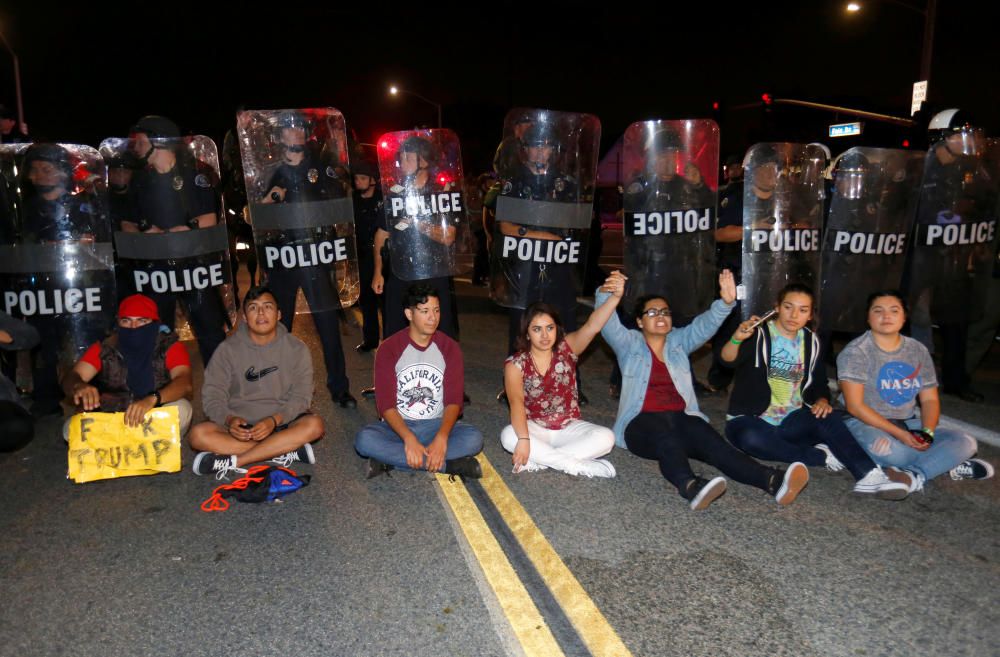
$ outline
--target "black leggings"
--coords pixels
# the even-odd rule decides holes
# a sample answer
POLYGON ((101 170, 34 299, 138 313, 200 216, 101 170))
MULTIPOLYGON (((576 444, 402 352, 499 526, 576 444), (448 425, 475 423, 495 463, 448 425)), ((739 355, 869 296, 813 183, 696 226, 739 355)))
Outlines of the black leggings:
POLYGON ((781 473, 773 468, 766 467, 732 446, 703 419, 677 411, 673 412, 641 413, 627 425, 624 435, 627 449, 639 457, 658 461, 662 475, 676 487, 681 495, 687 499, 691 498, 687 491, 688 483, 695 477, 688 460, 694 458, 717 468, 725 475, 739 482, 756 487, 773 494, 782 479, 781 473))

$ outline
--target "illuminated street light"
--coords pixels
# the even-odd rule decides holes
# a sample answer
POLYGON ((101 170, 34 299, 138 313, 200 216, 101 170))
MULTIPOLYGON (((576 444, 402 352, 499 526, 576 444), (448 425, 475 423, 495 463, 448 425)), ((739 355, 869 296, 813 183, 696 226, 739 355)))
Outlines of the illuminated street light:
POLYGON ((442 119, 442 105, 421 95, 411 91, 400 88, 394 85, 390 85, 389 90, 389 95, 396 96, 400 94, 409 94, 435 107, 437 111, 437 118, 438 116, 437 127, 440 128, 443 126, 442 119))
MULTIPOLYGON (((936 16, 936 0, 927 0, 925 10, 901 0, 881 0, 889 4, 900 7, 924 16, 924 30, 921 60, 920 80, 929 82, 931 69, 934 27, 936 16)), ((859 13, 863 6, 858 2, 849 2, 845 8, 848 13, 859 13)))

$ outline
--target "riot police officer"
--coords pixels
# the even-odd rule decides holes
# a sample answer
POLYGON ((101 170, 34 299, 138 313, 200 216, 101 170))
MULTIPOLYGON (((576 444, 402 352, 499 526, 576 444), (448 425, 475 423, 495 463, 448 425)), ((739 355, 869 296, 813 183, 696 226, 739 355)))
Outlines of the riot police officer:
MULTIPOLYGON (((175 233, 212 227, 218 224, 219 203, 215 188, 215 174, 195 161, 181 144, 179 128, 164 116, 149 115, 142 118, 133 126, 130 137, 132 154, 137 158, 139 169, 134 172, 129 188, 131 217, 121 221, 122 231, 150 234, 175 233)), ((174 293, 151 290, 142 292, 155 300, 164 324, 173 329, 175 322, 177 301, 181 300, 197 339, 203 363, 207 365, 215 350, 225 337, 224 328, 227 320, 219 293, 215 288, 189 289, 174 293)))
MULTIPOLYGON (((491 284, 494 297, 505 296, 511 301, 509 311, 508 352, 513 354, 525 307, 533 302, 542 301, 551 304, 559 313, 566 333, 576 330, 576 301, 577 285, 574 279, 573 264, 504 259, 495 257, 498 245, 494 244, 494 269, 501 269, 500 277, 495 273, 491 284)), ((573 202, 578 198, 578 182, 559 167, 558 157, 564 146, 552 123, 539 120, 529 124, 519 120, 515 127, 528 125, 519 140, 519 164, 512 176, 503 180, 500 195, 516 199, 573 202)), ((558 242, 570 239, 572 231, 553 226, 532 224, 532 217, 524 217, 523 223, 497 218, 495 229, 501 241, 505 236, 548 242, 558 242)), ((506 403, 506 394, 502 389, 497 396, 499 402, 506 403)), ((585 405, 588 401, 581 389, 579 396, 580 403, 585 405)), ((582 380, 577 376, 578 388, 582 380)))
MULTIPOLYGON (((342 408, 356 408, 356 400, 350 392, 340 333, 338 311, 341 307, 340 297, 334 286, 335 275, 327 265, 303 262, 301 267, 267 269, 268 285, 274 292, 281 312, 281 322, 291 332, 295 313, 296 292, 301 288, 308 304, 322 346, 327 374, 327 387, 334 402, 342 408)), ((347 198, 346 173, 334 161, 326 161, 314 142, 306 138, 312 123, 301 112, 289 111, 277 115, 276 128, 280 148, 280 163, 263 188, 267 190, 260 204, 281 204, 294 211, 292 205, 347 198)), ((336 226, 324 224, 319 226, 286 228, 277 238, 283 246, 310 245, 335 238, 336 226)))
POLYGON ((361 283, 360 288, 359 306, 362 314, 363 328, 363 340, 355 349, 360 352, 369 352, 379 345, 379 312, 382 300, 372 288, 376 259, 381 259, 381 254, 377 254, 374 248, 376 231, 384 222, 383 199, 378 180, 377 168, 372 162, 363 159, 355 165, 353 169, 355 222, 358 251, 359 273, 361 283))
MULTIPOLYGON (((446 217, 445 224, 415 216, 398 219, 385 211, 383 221, 376 232, 374 244, 375 252, 380 253, 386 248, 392 253, 391 261, 397 263, 387 269, 376 261, 372 289, 377 293, 384 293, 384 333, 386 337, 408 326, 403 310, 405 289, 418 282, 428 284, 438 290, 441 307, 440 330, 458 341, 457 316, 450 275, 434 275, 447 270, 461 215, 455 212, 434 213, 446 217), (407 272, 398 271, 404 264, 407 272)), ((402 179, 387 192, 397 196, 418 197, 451 190, 451 183, 441 183, 436 180, 434 173, 439 154, 433 143, 422 137, 414 135, 406 138, 400 146, 396 158, 402 179)))

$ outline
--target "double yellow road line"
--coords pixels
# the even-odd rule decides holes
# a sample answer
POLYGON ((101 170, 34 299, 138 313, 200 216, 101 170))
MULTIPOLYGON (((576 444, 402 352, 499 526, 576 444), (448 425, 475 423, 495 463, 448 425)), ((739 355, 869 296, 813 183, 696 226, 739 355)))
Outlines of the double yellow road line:
MULTIPOLYGON (((576 632, 593 657, 632 657, 630 653, 616 633, 484 455, 477 456, 483 471, 481 485, 576 632)), ((565 654, 548 625, 465 486, 448 481, 448 476, 438 474, 439 486, 504 613, 526 657, 559 657, 565 654)))

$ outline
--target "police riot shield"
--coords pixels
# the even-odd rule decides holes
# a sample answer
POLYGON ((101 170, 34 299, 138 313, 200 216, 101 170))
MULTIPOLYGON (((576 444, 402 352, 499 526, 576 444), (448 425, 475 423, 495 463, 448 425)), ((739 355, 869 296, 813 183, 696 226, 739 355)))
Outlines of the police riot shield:
POLYGON ((405 281, 451 276, 458 273, 456 255, 458 234, 465 215, 465 206, 461 155, 458 137, 449 129, 432 129, 386 133, 378 139, 378 155, 384 201, 385 220, 383 226, 389 234, 388 244, 390 255, 391 270, 394 276, 405 281))
POLYGON ((976 320, 981 316, 983 307, 973 301, 973 277, 989 276, 996 250, 999 178, 995 160, 987 150, 987 143, 981 130, 971 128, 954 132, 933 144, 926 155, 907 279, 912 322, 929 327, 931 322, 950 323, 976 320))
POLYGON ((648 294, 664 295, 677 316, 693 318, 710 304, 716 288, 715 241, 719 128, 713 120, 637 121, 626 130, 623 140, 623 162, 626 179, 624 198, 624 264, 629 283, 624 309, 630 313, 635 299, 648 294))
POLYGON ((822 171, 826 156, 819 146, 788 143, 761 143, 753 146, 745 155, 743 255, 743 276, 738 291, 744 319, 760 314, 775 306, 778 292, 788 283, 801 283, 815 290, 818 282, 824 193, 822 171))
POLYGON ((491 298, 502 306, 522 309, 534 301, 548 301, 580 292, 586 261, 586 251, 592 217, 600 128, 598 117, 587 114, 518 108, 510 111, 505 118, 503 149, 506 154, 498 171, 500 191, 496 203, 496 218, 491 253, 491 298))
POLYGON ((834 165, 833 187, 822 247, 821 284, 818 291, 820 326, 826 329, 858 333, 867 330, 865 303, 869 294, 879 289, 897 289, 901 287, 910 232, 915 216, 923 165, 923 153, 899 150, 858 147, 841 154, 834 165))
POLYGON ((343 115, 333 107, 289 110, 254 110, 241 113, 237 123, 251 224, 258 252, 258 260, 265 279, 279 297, 279 305, 290 308, 299 288, 303 290, 306 303, 296 304, 297 312, 328 312, 356 303, 360 293, 352 200, 348 170, 348 146, 343 115))
POLYGON ((121 297, 137 293, 151 297, 158 306, 161 322, 177 331, 185 340, 194 334, 203 350, 221 341, 220 337, 235 322, 236 316, 226 226, 221 220, 217 146, 207 137, 165 138, 134 134, 128 138, 108 138, 101 143, 101 151, 131 170, 124 208, 114 219, 119 228, 114 232, 121 297))
POLYGON ((52 366, 47 369, 54 378, 57 359, 63 367, 70 367, 90 344, 104 337, 112 329, 116 311, 115 273, 110 224, 106 210, 106 172, 103 158, 93 147, 67 144, 38 143, 0 146, 0 169, 15 179, 5 179, 10 195, 3 204, 6 239, 0 247, 0 290, 4 312, 27 321, 41 333, 41 357, 52 366))

